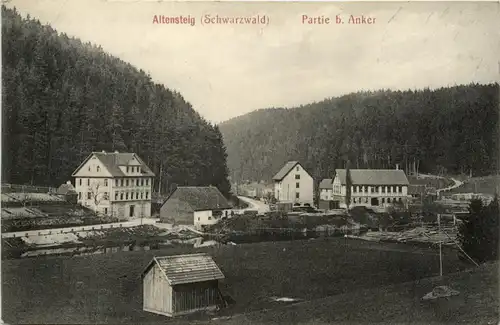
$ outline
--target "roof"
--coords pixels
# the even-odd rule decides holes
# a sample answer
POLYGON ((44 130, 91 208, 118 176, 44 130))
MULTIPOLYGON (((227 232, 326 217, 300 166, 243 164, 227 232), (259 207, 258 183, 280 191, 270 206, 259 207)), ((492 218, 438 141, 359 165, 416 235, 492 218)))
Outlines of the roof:
POLYGON ((222 209, 230 209, 231 207, 226 199, 218 189, 218 188, 211 186, 196 187, 192 186, 185 187, 179 187, 171 193, 164 203, 165 204, 170 200, 176 199, 183 202, 187 203, 194 211, 198 211, 222 209))
POLYGON ((133 166, 140 166, 142 176, 147 176, 154 177, 155 175, 151 170, 137 154, 133 153, 106 152, 105 152, 93 152, 86 158, 78 168, 74 171, 73 176, 80 170, 91 157, 96 157, 104 166, 111 174, 114 177, 124 177, 129 176, 122 172, 119 166, 124 166, 128 165, 133 166), (139 163, 135 163, 131 160, 135 159, 139 163))
POLYGON ((331 179, 324 179, 320 182, 319 187, 321 189, 333 189, 333 180, 331 179))
MULTIPOLYGON (((403 170, 389 169, 391 170, 383 169, 351 169, 350 172, 352 184, 367 185, 409 185, 409 182, 403 170)), ((346 184, 346 169, 337 169, 336 174, 339 178, 342 185, 346 184)))
POLYGON ((277 172, 273 178, 274 181, 280 181, 287 176, 292 169, 298 164, 300 165, 301 164, 297 161, 289 161, 284 165, 278 173, 277 172))
POLYGON ((214 280, 220 280, 225 278, 222 272, 215 262, 212 257, 205 253, 198 253, 196 254, 176 255, 172 256, 154 257, 143 272, 142 276, 144 276, 154 264, 159 266, 170 285, 175 285, 200 282, 214 280))
POLYGON ((74 186, 70 183, 66 183, 61 185, 60 185, 58 189, 57 190, 57 194, 64 194, 62 195, 76 193, 74 186))

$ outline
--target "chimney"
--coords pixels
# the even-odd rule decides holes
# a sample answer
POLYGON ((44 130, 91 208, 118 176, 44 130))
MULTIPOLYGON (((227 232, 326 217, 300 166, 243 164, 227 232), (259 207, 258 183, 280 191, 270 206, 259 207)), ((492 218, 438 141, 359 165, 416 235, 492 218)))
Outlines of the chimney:
POLYGON ((396 170, 399 170, 399 164, 396 164, 396 170))

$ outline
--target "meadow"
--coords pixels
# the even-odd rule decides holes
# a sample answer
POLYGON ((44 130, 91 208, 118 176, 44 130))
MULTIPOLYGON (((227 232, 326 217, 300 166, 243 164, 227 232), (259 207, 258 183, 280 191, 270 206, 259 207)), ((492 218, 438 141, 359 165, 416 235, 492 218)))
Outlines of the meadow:
MULTIPOLYGON (((235 303, 220 312, 216 317, 259 311, 268 308, 278 308, 283 303, 271 301, 271 297, 288 297, 306 301, 416 280, 436 275, 439 271, 439 257, 435 250, 424 248, 416 248, 408 245, 375 243, 339 238, 322 239, 281 242, 269 242, 194 249, 179 247, 153 251, 120 253, 71 257, 45 257, 15 260, 4 260, 2 264, 2 319, 8 323, 50 323, 54 324, 87 323, 187 323, 204 316, 198 315, 173 320, 157 315, 142 311, 142 291, 141 272, 153 256, 157 256, 198 251, 210 252, 226 276, 221 286, 222 293, 231 297, 235 303)), ((460 271, 471 266, 459 261, 455 251, 444 250, 444 274, 460 271)))

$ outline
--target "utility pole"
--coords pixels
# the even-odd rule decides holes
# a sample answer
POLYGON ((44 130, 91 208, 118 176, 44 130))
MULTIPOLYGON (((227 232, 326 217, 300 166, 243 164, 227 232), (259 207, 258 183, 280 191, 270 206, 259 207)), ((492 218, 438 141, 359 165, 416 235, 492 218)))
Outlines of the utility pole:
POLYGON ((441 214, 439 214, 437 215, 438 221, 438 225, 439 243, 439 253, 440 271, 440 277, 444 276, 443 275, 442 255, 442 249, 441 230, 441 214))
POLYGON ((162 163, 160 163, 159 181, 158 188, 158 197, 160 197, 161 193, 161 186, 162 170, 162 163))

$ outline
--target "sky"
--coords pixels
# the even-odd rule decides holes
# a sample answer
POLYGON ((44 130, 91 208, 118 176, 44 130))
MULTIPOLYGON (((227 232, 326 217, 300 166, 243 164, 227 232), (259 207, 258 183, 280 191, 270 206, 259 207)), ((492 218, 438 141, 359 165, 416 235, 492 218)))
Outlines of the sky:
POLYGON ((23 15, 29 14, 59 31, 102 46, 105 51, 149 73, 154 81, 180 92, 204 118, 217 123, 261 108, 278 107, 292 107, 361 90, 431 88, 474 82, 485 83, 499 81, 500 37, 500 4, 492 2, 451 2, 313 3, 280 3, 274 2, 234 3, 109 0, 11 0, 7 7, 15 7, 23 15), (204 15, 230 17, 267 16, 267 25, 227 25, 202 24, 204 15), (154 15, 172 17, 181 15, 194 17, 196 24, 153 24, 154 15), (330 17, 330 24, 303 24, 303 15, 330 17), (375 24, 348 24, 349 15, 375 18, 375 24), (335 24, 336 15, 344 19, 344 24, 335 24))

